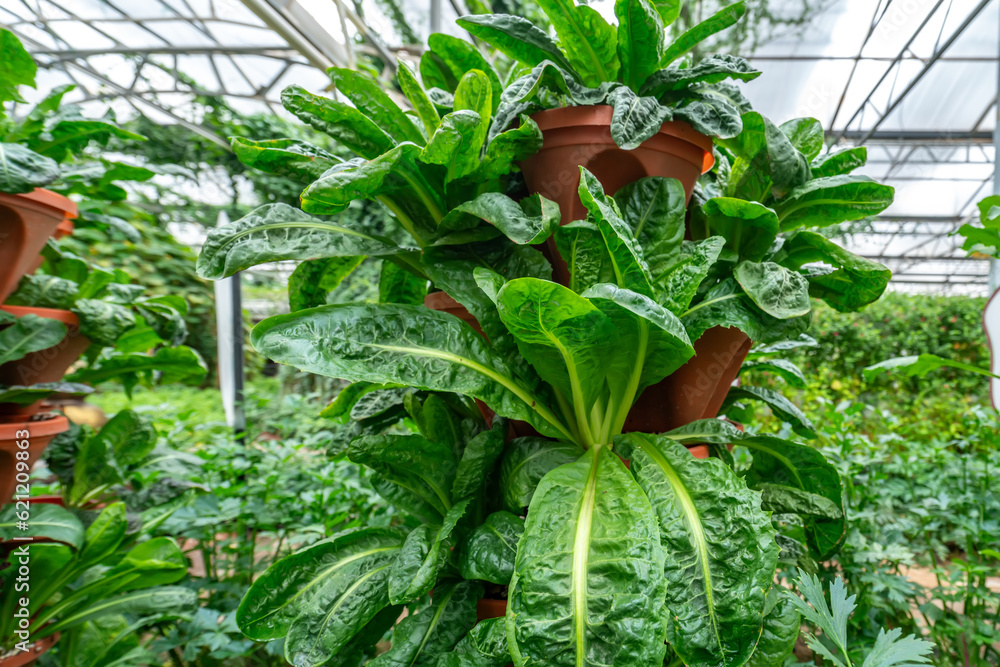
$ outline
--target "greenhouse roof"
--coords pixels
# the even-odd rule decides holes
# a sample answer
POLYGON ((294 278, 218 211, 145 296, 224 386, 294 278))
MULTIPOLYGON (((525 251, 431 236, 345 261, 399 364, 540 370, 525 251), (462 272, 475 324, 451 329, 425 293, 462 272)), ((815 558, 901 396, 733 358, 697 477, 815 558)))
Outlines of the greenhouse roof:
MULTIPOLYGON (((1000 30, 1000 0, 769 0, 771 14, 795 16, 805 6, 820 5, 805 24, 780 31, 754 50, 751 58, 765 74, 745 88, 756 108, 776 120, 810 115, 823 121, 830 142, 843 146, 865 143, 870 153, 865 173, 897 187, 896 204, 849 241, 852 249, 890 265, 898 288, 985 294, 988 261, 966 258, 952 232, 976 213, 975 202, 992 192, 1000 30)), ((387 3, 323 0, 0 0, 0 23, 17 33, 40 62, 39 91, 67 82, 78 84, 77 100, 102 100, 123 113, 133 108, 161 122, 181 122, 200 132, 191 102, 196 92, 225 96, 240 110, 275 109, 282 88, 293 82, 318 91, 328 84, 322 70, 333 64, 350 65, 353 57, 344 46, 344 33, 380 55, 419 50, 406 42, 383 11, 387 3)), ((452 21, 463 9, 462 0, 407 0, 401 6, 418 39, 427 36, 432 20, 447 31, 461 34, 452 21)), ((612 16, 612 0, 590 3, 607 16, 612 16)))

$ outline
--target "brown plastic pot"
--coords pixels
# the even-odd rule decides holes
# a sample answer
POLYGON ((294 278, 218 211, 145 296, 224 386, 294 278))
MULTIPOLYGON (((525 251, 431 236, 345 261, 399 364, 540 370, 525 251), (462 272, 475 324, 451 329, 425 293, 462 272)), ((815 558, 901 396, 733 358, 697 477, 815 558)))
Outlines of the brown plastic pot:
POLYGON ((69 429, 69 422, 65 416, 57 416, 49 419, 16 423, 0 423, 0 505, 10 502, 19 483, 18 475, 23 475, 21 483, 26 483, 27 475, 34 464, 39 458, 53 437, 69 429), (18 461, 17 456, 18 452, 27 452, 27 458, 23 461, 18 461), (18 463, 25 463, 27 467, 18 472, 18 463))
POLYGON ((674 373, 659 383, 646 389, 634 405, 625 423, 624 432, 663 433, 700 419, 715 418, 751 347, 751 341, 743 332, 735 328, 714 327, 705 332, 694 344, 695 356, 674 373))
POLYGON ((55 235, 60 225, 77 216, 77 205, 69 199, 45 189, 37 189, 30 193, 15 195, 0 193, 0 292, 0 303, 15 290, 22 276, 35 271, 41 263, 40 253, 51 236, 55 235))
MULTIPOLYGON (((66 325, 67 335, 55 346, 28 354, 24 358, 6 363, 0 366, 0 385, 28 385, 61 381, 69 367, 78 360, 90 345, 90 341, 80 333, 79 321, 76 315, 67 310, 3 305, 0 309, 19 317, 30 314, 45 318, 55 319, 66 325)), ((42 400, 28 406, 21 406, 10 404, 0 404, 0 421, 5 417, 29 417, 41 409, 42 400)))
POLYGON ((26 667, 35 663, 40 657, 54 646, 59 641, 60 633, 57 632, 32 644, 26 652, 19 651, 0 658, 0 667, 26 667))
MULTIPOLYGON (((601 182, 606 194, 613 195, 622 187, 643 177, 654 176, 676 178, 683 184, 689 201, 698 178, 714 165, 712 139, 698 132, 684 121, 669 121, 663 124, 659 132, 635 149, 627 151, 620 148, 613 141, 610 128, 613 109, 608 105, 557 108, 536 113, 532 117, 543 133, 543 146, 536 154, 520 163, 529 192, 542 194, 560 205, 561 225, 586 218, 587 212, 578 195, 580 177, 579 166, 585 167, 601 182)), ((569 276, 551 238, 548 242, 549 255, 554 259, 555 280, 568 285, 569 276)))

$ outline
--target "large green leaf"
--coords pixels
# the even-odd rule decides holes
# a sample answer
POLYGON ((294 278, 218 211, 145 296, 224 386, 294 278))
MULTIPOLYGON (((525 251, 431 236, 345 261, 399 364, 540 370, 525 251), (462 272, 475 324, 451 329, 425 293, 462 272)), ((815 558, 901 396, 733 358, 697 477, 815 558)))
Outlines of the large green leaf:
POLYGON ((867 367, 863 371, 865 378, 870 380, 883 372, 901 372, 906 377, 924 377, 929 373, 944 367, 953 368, 995 378, 1000 378, 987 369, 962 362, 945 358, 932 354, 922 354, 891 358, 867 367))
POLYGON ((501 585, 509 585, 513 572, 518 543, 524 530, 524 520, 509 512, 499 511, 488 516, 483 524, 472 530, 466 538, 461 548, 459 566, 463 578, 471 580, 482 580, 501 585))
POLYGON ((744 261, 736 266, 734 274, 741 287, 759 308, 772 317, 783 320, 807 315, 811 310, 811 303, 809 297, 809 283, 802 275, 773 262, 762 262, 744 261))
POLYGON ((844 222, 857 220, 881 213, 893 203, 894 188, 879 183, 866 176, 842 175, 815 179, 794 189, 775 206, 783 232, 803 227, 825 227, 844 222))
POLYGON ((307 260, 300 263, 288 278, 289 307, 291 312, 327 304, 327 295, 359 266, 365 258, 364 256, 339 256, 321 259, 307 260))
POLYGON ((859 146, 841 150, 816 158, 811 166, 813 176, 817 178, 824 177, 829 177, 848 174, 855 169, 865 165, 867 161, 867 147, 859 146))
POLYGON ((618 22, 617 34, 618 40, 617 48, 621 67, 621 80, 633 90, 638 90, 654 72, 658 70, 664 47, 664 28, 662 19, 653 4, 648 0, 616 0, 614 9, 618 22))
POLYGON ((884 292, 892 275, 890 270, 882 264, 854 254, 818 233, 801 230, 786 240, 778 260, 782 265, 799 270, 806 264, 820 263, 830 268, 808 268, 806 275, 809 282, 809 291, 811 296, 822 299, 833 308, 842 312, 854 312, 879 299, 884 292))
POLYGON ((366 159, 372 159, 391 149, 396 144, 386 131, 356 108, 347 104, 312 94, 298 86, 290 86, 282 92, 282 103, 287 110, 318 131, 325 133, 356 154, 366 159))
POLYGON ((684 446, 665 437, 641 434, 628 434, 618 438, 631 448, 631 468, 659 518, 661 540, 665 554, 667 640, 688 666, 744 665, 760 638, 766 595, 775 573, 778 549, 768 513, 761 510, 759 493, 749 490, 743 480, 718 459, 696 460, 684 446))
POLYGON ((516 202, 505 194, 495 192, 482 194, 474 199, 455 206, 442 220, 439 233, 443 235, 456 231, 474 228, 482 220, 494 226, 512 241, 518 244, 541 244, 548 238, 559 224, 560 214, 558 205, 538 194, 531 195, 516 202))
POLYGON ((643 256, 653 276, 658 276, 673 264, 673 255, 680 249, 685 233, 686 196, 682 182, 676 179, 657 177, 644 177, 619 189, 614 198, 622 214, 622 218, 641 248, 643 256))
POLYGON ((360 111, 397 142, 411 142, 421 145, 425 139, 420 131, 407 114, 389 96, 378 83, 366 73, 351 69, 339 67, 332 67, 327 71, 338 92, 344 95, 360 111))
POLYGON ((452 507, 450 491, 455 478, 457 463, 451 447, 447 443, 432 442, 419 435, 380 435, 357 438, 350 443, 348 453, 352 461, 368 466, 388 480, 418 496, 423 501, 436 509, 442 518, 452 507))
POLYGON ((666 266, 653 276, 658 288, 661 302, 675 314, 682 314, 687 311, 700 286, 718 260, 726 242, 722 237, 716 236, 696 242, 683 241, 677 254, 670 257, 668 261, 663 262, 666 266))
POLYGON ((408 63, 399 59, 397 69, 397 80, 403 93, 414 108, 422 123, 427 137, 431 136, 437 128, 440 122, 440 117, 436 108, 422 85, 408 63))
POLYGON ((412 304, 417 305, 423 304, 428 288, 428 282, 426 277, 420 277, 390 261, 383 261, 381 266, 378 285, 380 303, 412 304))
POLYGON ((368 663, 368 667, 434 667, 439 655, 452 649, 476 623, 476 605, 482 594, 482 586, 472 582, 461 581, 444 585, 435 589, 431 606, 407 617, 400 622, 393 634, 391 648, 374 660, 368 663))
POLYGON ((7 29, 0 29, 0 103, 10 101, 22 103, 25 101, 18 92, 18 87, 22 85, 34 88, 37 67, 33 59, 15 35, 7 29))
POLYGON ((816 438, 817 436, 811 421, 800 408, 782 394, 771 389, 747 385, 730 388, 721 412, 737 401, 750 400, 764 402, 776 416, 792 425, 793 430, 804 438, 816 438))
POLYGON ((256 349, 271 358, 307 371, 353 381, 402 384, 427 390, 453 392, 481 399, 500 415, 529 422, 549 435, 569 437, 561 423, 542 402, 515 379, 509 364, 494 352, 478 333, 455 317, 417 306, 395 305, 344 304, 310 309, 267 319, 253 329, 251 340, 256 349))
POLYGON ((575 461, 549 472, 542 480, 531 501, 508 595, 507 633, 514 664, 520 667, 661 665, 665 653, 663 553, 659 543, 655 515, 644 493, 617 456, 606 446, 597 446, 575 461))
POLYGON ((412 602, 425 595, 435 586, 439 574, 446 564, 450 553, 456 546, 457 538, 455 534, 458 524, 464 518, 470 504, 470 500, 464 500, 450 509, 440 525, 422 525, 408 535, 398 556, 390 569, 388 588, 390 601, 394 604, 403 604, 412 602))
POLYGON ((596 225, 586 221, 574 221, 556 228, 554 236, 559 254, 566 264, 570 277, 569 288, 580 294, 593 285, 616 281, 614 267, 600 231, 596 225))
POLYGON ((466 109, 460 109, 447 114, 443 117, 437 129, 420 155, 420 160, 426 164, 443 165, 446 169, 446 183, 470 175, 479 165, 479 146, 474 145, 473 136, 478 134, 484 126, 484 118, 477 112, 466 109))
POLYGON ((756 112, 747 112, 742 115, 743 130, 733 138, 720 141, 739 158, 734 162, 726 194, 733 197, 762 202, 771 195, 783 198, 790 190, 806 183, 810 176, 808 161, 793 145, 786 135, 768 119, 756 112))
POLYGON ((741 259, 759 262, 765 257, 776 239, 779 231, 779 224, 777 216, 774 211, 756 202, 726 197, 718 197, 707 200, 702 206, 709 234, 721 236, 726 239, 726 248, 734 252, 741 259))
POLYGON ((712 85, 697 85, 684 92, 682 100, 673 111, 675 119, 687 121, 696 130, 706 135, 720 139, 727 139, 738 136, 744 129, 743 120, 741 116, 743 99, 739 90, 730 84, 721 83, 712 85))
POLYGON ((775 585, 768 594, 765 609, 763 630, 756 649, 746 667, 772 667, 783 664, 792 653, 799 634, 801 623, 801 615, 795 607, 784 588, 775 585))
POLYGON ((87 528, 85 533, 84 546, 79 555, 78 564, 88 566, 99 562, 109 557, 116 552, 124 539, 128 528, 128 522, 124 503, 116 502, 105 507, 87 528))
POLYGON ((522 356, 534 367, 538 374, 573 404, 577 411, 577 420, 582 423, 590 416, 583 413, 596 399, 604 384, 604 378, 618 342, 615 328, 611 320, 587 299, 556 283, 532 278, 521 278, 506 283, 497 296, 500 317, 515 339, 522 356))
POLYGON ((52 159, 35 152, 20 144, 10 143, 0 143, 0 192, 12 194, 28 193, 39 187, 44 187, 59 177, 60 173, 59 165, 52 159))
POLYGON ((595 87, 605 82, 617 81, 620 64, 617 52, 617 32, 594 8, 584 5, 577 5, 571 0, 541 0, 538 4, 549 18, 558 36, 563 50, 584 84, 591 87, 595 87))
POLYGON ((234 152, 239 160, 246 165, 262 171, 282 176, 308 184, 319 178, 322 174, 341 160, 324 149, 300 140, 290 139, 278 139, 263 141, 255 141, 241 137, 232 137, 231 144, 234 152))
POLYGON ((458 19, 456 23, 475 37, 482 40, 513 60, 531 67, 537 66, 546 60, 551 60, 567 71, 572 71, 572 66, 549 36, 542 30, 526 19, 519 16, 504 14, 487 14, 485 15, 467 15, 458 19))
POLYGON ((694 67, 673 67, 661 69, 652 74, 639 89, 642 94, 649 94, 659 97, 665 93, 682 90, 694 84, 713 84, 729 79, 744 81, 751 81, 762 74, 743 58, 727 54, 712 54, 698 62, 694 67))
POLYGON ((64 543, 78 549, 82 546, 84 538, 84 529, 80 521, 72 512, 58 505, 39 503, 31 503, 27 510, 23 505, 13 503, 5 506, 0 514, 0 540, 8 542, 15 540, 29 538, 47 538, 53 541, 64 543), (19 515, 27 518, 19 518, 19 515))
MULTIPOLYGON (((454 36, 441 33, 433 33, 428 38, 428 45, 431 51, 439 58, 441 63, 447 67, 455 81, 459 82, 470 70, 478 70, 486 75, 489 79, 492 92, 491 99, 491 111, 496 111, 503 88, 495 69, 473 44, 463 39, 454 36)), ((446 88, 452 92, 457 92, 457 85, 446 88)), ((424 84, 429 87, 436 84, 429 84, 425 78, 424 84)), ((421 62, 421 73, 423 73, 423 62, 421 62)))
POLYGON ((66 336, 67 331, 65 325, 57 320, 49 318, 45 318, 29 313, 19 318, 11 324, 0 330, 0 365, 21 359, 28 354, 53 347, 61 342, 66 336))
MULTIPOLYGON (((654 97, 640 97, 630 88, 624 86, 617 88, 608 95, 607 101, 614 108, 610 127, 612 138, 618 146, 625 150, 633 150, 657 133, 665 121, 670 120, 672 116, 670 107, 664 106, 654 97)), ((634 2, 638 0, 622 0, 634 2)))
POLYGON ((505 618, 501 617, 481 620, 458 644, 453 651, 440 657, 436 667, 504 667, 510 664, 511 660, 506 636, 505 623, 505 618))
POLYGON ((190 613, 198 607, 198 599, 197 592, 188 588, 177 586, 161 586, 130 592, 123 595, 97 600, 45 627, 32 637, 38 639, 59 632, 65 631, 106 616, 122 614, 137 616, 181 614, 190 613))
POLYGON ((498 178, 507 174, 511 171, 514 165, 536 153, 542 147, 543 137, 538 125, 529 116, 521 115, 518 126, 492 137, 479 167, 472 177, 487 181, 498 178))
POLYGON ((119 380, 129 390, 139 381, 151 383, 155 373, 159 373, 158 378, 161 383, 178 382, 199 382, 206 375, 208 370, 204 362, 195 350, 185 345, 169 348, 160 348, 150 355, 139 353, 114 355, 100 361, 96 367, 92 366, 76 372, 66 378, 68 381, 88 383, 94 385, 113 380, 119 380))
POLYGON ((742 18, 746 11, 745 0, 741 0, 720 10, 712 16, 689 29, 668 46, 660 62, 660 67, 665 67, 693 49, 709 37, 733 25, 742 18))
POLYGON ((508 424, 506 420, 498 417, 494 421, 490 430, 481 432, 468 441, 459 461, 451 491, 451 496, 454 502, 474 497, 481 491, 503 450, 507 434, 508 424))
POLYGON ((789 139, 794 147, 801 152, 807 160, 812 161, 817 157, 824 147, 825 135, 821 124, 816 118, 797 118, 784 123, 779 127, 789 139))
POLYGON ((93 388, 83 384, 62 381, 50 383, 38 383, 28 386, 16 385, 4 386, 0 385, 0 404, 9 403, 24 406, 29 405, 57 393, 79 397, 84 396, 93 392, 93 388))
POLYGON ((753 454, 753 463, 747 475, 747 482, 753 486, 772 484, 787 486, 824 497, 840 509, 842 515, 835 519, 806 517, 808 540, 819 558, 824 560, 836 554, 846 538, 846 501, 840 476, 835 467, 817 450, 807 445, 765 436, 755 436, 740 440, 738 444, 746 446, 753 454))
POLYGON ((337 653, 369 621, 388 604, 387 579, 390 566, 399 553, 404 535, 393 529, 364 529, 320 542, 283 559, 270 566, 250 587, 237 610, 236 619, 241 631, 254 640, 265 641, 286 636, 286 655, 295 667, 319 665, 337 653))
POLYGON ((583 452, 578 445, 564 441, 553 441, 532 437, 521 437, 513 440, 508 446, 501 463, 500 472, 500 487, 503 497, 503 506, 514 514, 521 515, 529 505, 540 480, 550 471, 560 466, 577 460, 583 452))
POLYGON ((136 326, 136 317, 130 308, 110 301, 95 299, 78 299, 73 305, 72 310, 79 320, 79 332, 93 343, 99 346, 113 347, 119 338, 127 331, 136 326))
POLYGON ((224 226, 210 229, 198 259, 198 273, 203 277, 215 280, 230 276, 236 272, 264 263, 289 259, 304 260, 332 257, 351 257, 369 255, 384 255, 396 253, 401 250, 387 240, 329 221, 316 218, 286 204, 269 204, 256 209, 243 218, 224 226))
POLYGON ((706 330, 717 326, 738 328, 756 343, 766 343, 794 338, 808 329, 810 320, 809 315, 784 320, 775 318, 759 309, 742 290, 735 279, 730 278, 721 282, 706 293, 703 299, 681 316, 691 339, 696 342, 706 330))

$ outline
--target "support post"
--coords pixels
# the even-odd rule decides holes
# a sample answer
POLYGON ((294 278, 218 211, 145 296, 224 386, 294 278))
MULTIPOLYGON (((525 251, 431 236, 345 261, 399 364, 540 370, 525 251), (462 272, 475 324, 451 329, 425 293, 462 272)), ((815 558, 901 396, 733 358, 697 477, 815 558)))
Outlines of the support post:
MULTIPOLYGON (((245 443, 246 420, 244 410, 244 335, 241 290, 241 272, 237 273, 230 277, 214 282, 216 310, 219 382, 227 423, 233 430, 238 442, 245 443)), ((230 222, 224 211, 220 211, 217 224, 221 226, 230 222)))
MULTIPOLYGON (((1000 25, 998 25, 998 39, 997 43, 998 53, 997 84, 998 98, 996 109, 996 119, 994 133, 994 171, 993 194, 1000 194, 1000 169, 996 168, 1000 160, 1000 25)), ((990 261, 989 284, 989 294, 992 296, 1000 286, 1000 259, 993 259, 990 261)))

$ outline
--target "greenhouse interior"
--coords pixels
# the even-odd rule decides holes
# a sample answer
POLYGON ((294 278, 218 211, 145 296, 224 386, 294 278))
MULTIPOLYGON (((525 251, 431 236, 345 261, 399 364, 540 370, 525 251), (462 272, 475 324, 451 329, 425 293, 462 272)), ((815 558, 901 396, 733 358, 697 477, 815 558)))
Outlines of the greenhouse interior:
POLYGON ((0 667, 1000 667, 1000 301, 999 0, 0 0, 0 667))

